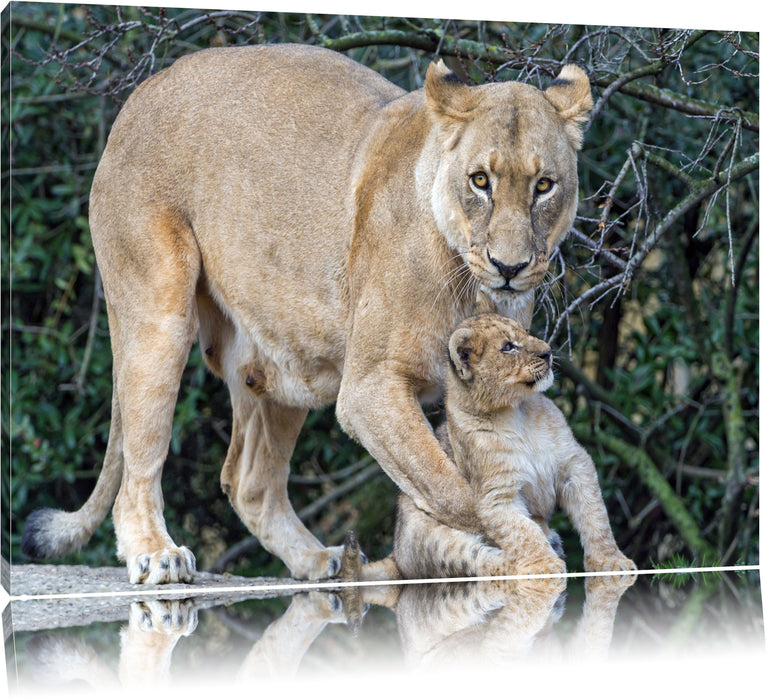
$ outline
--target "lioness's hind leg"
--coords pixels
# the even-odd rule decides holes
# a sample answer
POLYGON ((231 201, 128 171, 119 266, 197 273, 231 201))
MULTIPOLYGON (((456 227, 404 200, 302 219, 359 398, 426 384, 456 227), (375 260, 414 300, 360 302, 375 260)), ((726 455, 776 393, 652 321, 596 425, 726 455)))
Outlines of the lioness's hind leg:
POLYGON ((341 569, 342 547, 324 547, 302 523, 294 511, 288 497, 287 486, 290 470, 289 461, 307 413, 306 409, 286 407, 265 398, 257 398, 242 386, 230 385, 233 410, 232 437, 221 477, 222 487, 242 521, 257 538, 265 549, 282 559, 295 579, 320 579, 334 577, 341 569))
POLYGON ((114 386, 120 408, 124 470, 113 512, 119 558, 125 558, 131 583, 157 583, 190 581, 195 571, 194 557, 186 547, 177 547, 168 534, 164 521, 161 477, 170 439, 172 422, 181 377, 196 331, 195 288, 201 265, 199 251, 190 228, 175 216, 105 216, 105 210, 98 207, 92 225, 95 248, 103 277, 114 360, 114 386), (114 231, 106 231, 107 225, 116 226, 114 231))

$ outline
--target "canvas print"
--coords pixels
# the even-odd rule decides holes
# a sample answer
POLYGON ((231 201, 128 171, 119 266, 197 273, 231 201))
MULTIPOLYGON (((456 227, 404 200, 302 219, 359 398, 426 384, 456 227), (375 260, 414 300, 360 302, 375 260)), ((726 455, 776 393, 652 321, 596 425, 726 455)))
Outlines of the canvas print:
POLYGON ((3 584, 11 596, 5 638, 25 640, 24 671, 12 673, 20 689, 76 679, 111 688, 170 678, 173 652, 192 668, 214 634, 226 667, 248 682, 316 665, 316 648, 349 657, 387 644, 387 666, 525 661, 638 649, 685 629, 693 641, 734 634, 758 650, 763 637, 759 581, 759 34, 751 28, 660 28, 418 17, 12 2, 3 12, 3 483, 3 584), (94 639, 49 632, 98 624, 94 639), (700 628, 698 611, 726 611, 700 628), (94 651, 105 643, 113 665, 94 651))

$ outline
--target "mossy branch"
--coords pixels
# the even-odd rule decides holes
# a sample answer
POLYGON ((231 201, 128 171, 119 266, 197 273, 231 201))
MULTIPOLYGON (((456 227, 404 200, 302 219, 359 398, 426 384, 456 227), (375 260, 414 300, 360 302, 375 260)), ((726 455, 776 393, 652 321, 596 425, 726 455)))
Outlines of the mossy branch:
MULTIPOLYGON (((717 104, 692 98, 686 95, 646 83, 634 81, 620 86, 617 91, 625 95, 693 116, 714 117, 720 112, 721 107, 717 104)), ((754 113, 741 111, 742 126, 748 130, 759 133, 759 115, 754 113)), ((591 82, 595 86, 606 88, 616 80, 610 77, 592 77, 591 82)))
POLYGON ((337 51, 341 51, 377 45, 395 45, 450 56, 462 56, 474 59, 484 59, 498 65, 515 59, 517 53, 513 50, 491 44, 459 38, 445 34, 442 29, 429 29, 412 32, 391 29, 356 32, 335 38, 320 37, 319 45, 337 51))
POLYGON ((722 548, 728 544, 740 504, 741 495, 746 484, 746 478, 744 473, 746 429, 740 395, 742 376, 742 368, 732 361, 725 352, 719 351, 712 356, 712 370, 720 385, 720 391, 723 401, 723 410, 727 451, 727 483, 725 493, 722 500, 721 515, 719 522, 719 541, 722 548))
MULTIPOLYGON (((467 57, 473 60, 486 60, 497 66, 521 58, 520 52, 501 46, 447 35, 440 29, 429 29, 411 31, 388 29, 356 32, 334 38, 319 35, 317 44, 333 50, 341 51, 377 45, 395 45, 445 56, 467 57)), ((604 93, 596 106, 596 112, 614 91, 693 116, 715 117, 720 111, 720 105, 698 99, 641 81, 641 79, 657 74, 668 65, 668 58, 663 57, 625 74, 613 76, 603 75, 591 75, 591 83, 603 89, 604 93)), ((759 132, 759 115, 741 110, 742 126, 749 130, 759 132)), ((686 43, 685 49, 708 33, 699 31, 692 34, 686 43)), ((535 59, 531 56, 525 56, 525 63, 535 59)), ((559 65, 552 65, 553 69, 559 69, 559 65)))
POLYGON ((715 550, 703 537, 697 524, 679 497, 654 463, 644 450, 607 433, 598 430, 593 436, 591 431, 578 429, 579 436, 587 440, 595 440, 606 450, 616 456, 635 471, 642 482, 659 502, 686 544, 698 558, 711 561, 717 558, 715 550))

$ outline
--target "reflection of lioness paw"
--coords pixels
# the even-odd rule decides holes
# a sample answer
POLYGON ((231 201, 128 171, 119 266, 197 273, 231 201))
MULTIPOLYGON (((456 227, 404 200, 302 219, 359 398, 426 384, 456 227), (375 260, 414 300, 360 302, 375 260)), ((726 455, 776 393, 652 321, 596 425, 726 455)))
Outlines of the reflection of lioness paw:
POLYGON ((177 635, 188 636, 196 629, 198 622, 197 609, 191 600, 150 600, 131 604, 129 622, 131 628, 137 629, 147 632, 154 631, 169 635, 177 635))
POLYGON ((309 624, 320 622, 335 623, 346 623, 343 602, 340 596, 336 592, 309 591, 311 592, 295 595, 293 602, 297 615, 301 615, 309 624))
POLYGON ((196 572, 196 561, 192 552, 186 547, 174 547, 155 552, 151 554, 141 554, 127 559, 127 566, 131 583, 161 584, 166 583, 191 582, 196 572))

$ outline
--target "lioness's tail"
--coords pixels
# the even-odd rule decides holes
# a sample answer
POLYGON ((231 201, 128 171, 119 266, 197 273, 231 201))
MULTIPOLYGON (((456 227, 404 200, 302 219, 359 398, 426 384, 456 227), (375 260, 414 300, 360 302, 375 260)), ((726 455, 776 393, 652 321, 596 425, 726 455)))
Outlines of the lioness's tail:
POLYGON ((73 513, 51 508, 44 508, 33 512, 27 518, 22 536, 21 550, 24 555, 32 559, 44 559, 62 556, 83 546, 106 516, 114 501, 120 485, 123 471, 122 438, 121 420, 116 396, 114 392, 110 433, 104 463, 93 492, 83 506, 73 513))

